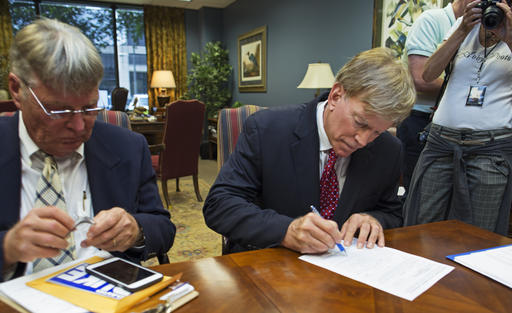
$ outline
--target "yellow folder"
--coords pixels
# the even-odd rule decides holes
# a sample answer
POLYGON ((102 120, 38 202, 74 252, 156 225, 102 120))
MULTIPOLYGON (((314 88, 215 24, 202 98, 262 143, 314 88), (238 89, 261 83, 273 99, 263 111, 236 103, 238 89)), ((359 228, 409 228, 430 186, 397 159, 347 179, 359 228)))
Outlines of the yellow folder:
MULTIPOLYGON (((70 287, 56 284, 48 282, 47 279, 79 265, 80 264, 76 264, 67 268, 28 282, 27 285, 34 288, 64 300, 93 312, 104 313, 110 313, 125 312, 135 305, 147 299, 151 296, 169 285, 181 277, 181 275, 170 276, 164 276, 161 281, 151 286, 120 299, 114 299, 109 297, 96 294, 70 287)), ((103 260, 102 258, 95 256, 84 261, 83 263, 93 264, 103 260)))

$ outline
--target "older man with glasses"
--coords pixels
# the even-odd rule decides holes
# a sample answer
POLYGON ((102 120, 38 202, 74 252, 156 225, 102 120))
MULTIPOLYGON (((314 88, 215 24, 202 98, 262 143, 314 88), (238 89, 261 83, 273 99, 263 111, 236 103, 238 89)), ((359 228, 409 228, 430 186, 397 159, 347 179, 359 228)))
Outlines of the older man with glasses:
POLYGON ((0 118, 0 141, 3 151, 0 155, 0 197, 2 201, 2 214, 0 218, 0 265, 3 280, 34 272, 79 258, 91 256, 102 249, 135 262, 165 254, 174 242, 175 228, 161 202, 147 144, 143 136, 113 125, 95 121, 98 111, 98 87, 103 75, 103 66, 96 48, 77 28, 51 19, 38 19, 18 32, 11 47, 10 56, 9 91, 20 112, 11 117, 0 118))

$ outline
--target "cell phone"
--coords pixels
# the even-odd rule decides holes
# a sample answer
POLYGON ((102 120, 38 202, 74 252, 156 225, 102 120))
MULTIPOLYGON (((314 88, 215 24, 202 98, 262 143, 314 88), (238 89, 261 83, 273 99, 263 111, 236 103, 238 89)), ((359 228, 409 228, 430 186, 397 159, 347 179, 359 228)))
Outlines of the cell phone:
POLYGON ((162 280, 163 276, 162 274, 139 265, 117 257, 114 257, 85 267, 86 272, 131 292, 134 292, 156 283, 162 280))

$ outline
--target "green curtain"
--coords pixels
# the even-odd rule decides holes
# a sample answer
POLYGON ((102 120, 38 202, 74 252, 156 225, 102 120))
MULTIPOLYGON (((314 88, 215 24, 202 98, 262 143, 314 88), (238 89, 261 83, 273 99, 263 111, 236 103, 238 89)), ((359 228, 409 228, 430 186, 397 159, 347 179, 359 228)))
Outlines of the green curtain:
POLYGON ((157 95, 156 91, 149 87, 153 71, 158 70, 171 70, 176 82, 176 89, 171 93, 171 101, 181 98, 186 93, 187 83, 187 65, 186 42, 184 14, 184 9, 167 7, 149 6, 144 6, 144 13, 145 35, 147 53, 148 95, 150 106, 157 103, 156 97, 157 95))
POLYGON ((8 64, 9 50, 13 37, 13 33, 10 14, 9 11, 9 4, 8 0, 0 0, 0 89, 8 90, 8 80, 7 80, 9 71, 8 68, 8 64))

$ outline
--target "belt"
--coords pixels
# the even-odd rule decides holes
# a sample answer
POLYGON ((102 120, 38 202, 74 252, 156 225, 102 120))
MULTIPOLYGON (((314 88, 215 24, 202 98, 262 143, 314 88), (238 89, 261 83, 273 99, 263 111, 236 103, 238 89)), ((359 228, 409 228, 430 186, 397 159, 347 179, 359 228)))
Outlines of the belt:
POLYGON ((507 134, 500 135, 496 136, 492 136, 487 138, 478 139, 464 140, 457 139, 441 134, 440 136, 444 139, 454 142, 460 145, 483 145, 489 142, 510 137, 512 137, 512 132, 507 134))
POLYGON ((429 113, 421 111, 415 110, 411 110, 410 115, 413 116, 424 118, 430 118, 431 113, 429 113))

